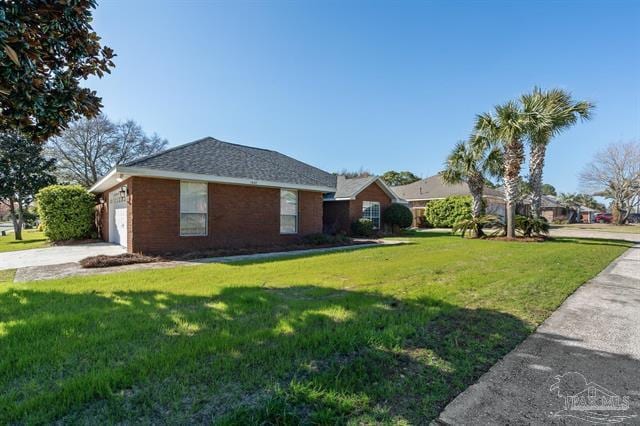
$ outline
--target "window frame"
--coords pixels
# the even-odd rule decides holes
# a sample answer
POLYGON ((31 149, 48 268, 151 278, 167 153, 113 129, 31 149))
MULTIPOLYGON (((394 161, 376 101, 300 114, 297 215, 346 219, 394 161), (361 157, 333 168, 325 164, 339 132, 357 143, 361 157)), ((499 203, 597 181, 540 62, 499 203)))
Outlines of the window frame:
POLYGON ((279 209, 280 213, 279 218, 279 229, 280 235, 295 235, 299 233, 299 191, 295 189, 284 188, 280 188, 280 194, 279 201, 280 199, 279 209), (283 232, 282 228, 283 224, 282 220, 283 216, 295 216, 288 214, 283 214, 282 204, 283 194, 284 191, 294 193, 296 197, 296 205, 295 222, 294 220, 295 227, 295 231, 291 232, 283 232))
POLYGON ((373 201, 363 200, 362 205, 361 218, 371 220, 375 229, 380 229, 381 223, 381 203, 378 201, 373 201), (369 208, 374 205, 377 205, 377 226, 375 221, 370 217, 365 217, 365 208, 366 210, 365 204, 368 203, 371 205, 369 208))
POLYGON ((209 209, 209 186, 208 182, 195 181, 183 180, 179 181, 178 213, 179 237, 204 237, 208 236, 209 224, 208 225, 209 209), (196 184, 205 186, 206 212, 191 212, 187 211, 183 212, 182 207, 182 198, 183 184, 196 184), (204 221, 205 226, 204 233, 195 234, 191 233, 183 234, 182 225, 182 214, 199 214, 204 215, 205 220, 204 221))

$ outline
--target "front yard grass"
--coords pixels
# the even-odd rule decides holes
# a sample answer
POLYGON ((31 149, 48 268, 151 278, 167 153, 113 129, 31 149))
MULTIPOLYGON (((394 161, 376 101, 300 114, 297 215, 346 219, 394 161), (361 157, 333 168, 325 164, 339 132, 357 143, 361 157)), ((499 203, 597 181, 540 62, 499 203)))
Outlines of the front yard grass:
POLYGON ((453 398, 534 330, 569 294, 631 246, 624 242, 565 239, 536 243, 465 240, 447 235, 422 233, 408 236, 412 244, 372 248, 291 259, 153 270, 0 286, 0 423, 199 423, 244 424, 428 423, 453 398))
POLYGON ((22 234, 23 240, 15 240, 13 233, 9 233, 5 236, 0 236, 0 253, 5 252, 23 250, 45 247, 49 245, 49 241, 43 232, 28 230, 23 230, 22 234))

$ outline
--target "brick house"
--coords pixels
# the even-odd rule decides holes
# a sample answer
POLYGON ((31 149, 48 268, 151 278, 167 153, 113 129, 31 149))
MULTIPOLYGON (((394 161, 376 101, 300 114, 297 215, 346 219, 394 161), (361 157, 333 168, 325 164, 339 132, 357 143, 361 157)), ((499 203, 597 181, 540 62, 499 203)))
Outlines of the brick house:
MULTIPOLYGON (((414 218, 412 226, 419 227, 424 225, 424 219, 425 207, 427 203, 433 200, 443 199, 452 196, 471 196, 467 183, 461 183, 452 185, 445 183, 440 175, 435 175, 406 185, 396 186, 392 188, 398 196, 406 199, 413 214, 414 218)), ((506 213, 506 205, 503 192, 498 189, 484 187, 483 196, 485 203, 486 212, 504 218, 506 213)))
POLYGON ((208 137, 118 166, 94 185, 90 191, 100 196, 99 213, 100 230, 103 239, 126 247, 128 251, 154 254, 220 248, 259 247, 296 243, 304 235, 322 232, 323 220, 323 193, 336 191, 336 176, 274 151, 224 142, 208 137))
POLYGON ((386 208, 393 203, 405 203, 381 178, 374 176, 355 178, 347 178, 343 176, 337 176, 337 186, 334 192, 326 193, 324 197, 324 210, 323 214, 324 232, 333 234, 338 233, 351 234, 351 224, 361 218, 371 219, 375 228, 381 228, 381 215, 386 208))

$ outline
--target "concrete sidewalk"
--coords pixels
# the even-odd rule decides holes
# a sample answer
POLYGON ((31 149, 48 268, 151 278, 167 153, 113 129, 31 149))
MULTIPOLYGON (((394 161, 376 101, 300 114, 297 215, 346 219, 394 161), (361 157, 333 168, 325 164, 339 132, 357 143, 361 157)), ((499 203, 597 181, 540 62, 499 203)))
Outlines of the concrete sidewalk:
POLYGON ((107 243, 89 243, 85 244, 79 244, 58 246, 36 249, 32 249, 0 253, 0 270, 5 269, 11 269, 49 265, 54 265, 72 262, 76 262, 89 256, 104 255, 115 255, 125 253, 126 249, 118 245, 107 243))
POLYGON ((445 408, 435 423, 451 425, 540 424, 602 424, 620 422, 627 424, 640 424, 640 244, 626 252, 601 273, 576 291, 531 336, 483 375, 478 382, 462 393, 445 408), (573 395, 591 386, 596 396, 608 390, 621 398, 628 397, 628 409, 594 411, 590 413, 583 410, 564 410, 565 396, 573 395), (560 389, 552 388, 562 374, 560 389))

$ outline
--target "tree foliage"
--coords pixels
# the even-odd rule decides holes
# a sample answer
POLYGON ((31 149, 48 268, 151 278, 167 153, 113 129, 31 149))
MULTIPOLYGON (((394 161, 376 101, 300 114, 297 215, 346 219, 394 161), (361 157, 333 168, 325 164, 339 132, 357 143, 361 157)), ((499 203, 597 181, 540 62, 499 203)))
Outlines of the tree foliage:
POLYGON ((55 182, 53 172, 55 165, 55 160, 43 158, 43 146, 15 133, 0 133, 0 201, 7 205, 9 209, 14 228, 14 235, 17 240, 21 240, 21 233, 28 207, 33 201, 36 193, 42 188, 55 182))
POLYGON ((457 222, 453 225, 452 234, 460 233, 463 238, 468 234, 475 238, 479 238, 485 236, 484 229, 488 227, 502 227, 504 225, 499 217, 495 215, 481 215, 481 216, 464 219, 457 222))
POLYGON ((613 209, 621 213, 616 216, 616 224, 623 224, 632 210, 640 205, 640 142, 627 142, 629 143, 613 144, 597 154, 592 162, 585 167, 580 176, 581 183, 586 190, 597 196, 602 196, 611 200, 613 209))
POLYGON ((53 241, 58 241, 87 238, 94 234, 95 226, 95 196, 79 185, 52 185, 42 189, 37 193, 38 210, 44 229, 45 235, 53 241))
POLYGON ((504 161, 502 176, 507 207, 506 222, 507 238, 515 238, 515 205, 521 193, 519 186, 521 169, 525 158, 525 142, 529 142, 531 149, 530 178, 529 186, 532 192, 533 209, 539 212, 542 180, 542 170, 546 153, 546 147, 552 137, 575 124, 579 118, 589 119, 593 104, 583 101, 575 102, 569 93, 560 89, 544 90, 535 87, 532 92, 495 107, 494 112, 477 115, 474 131, 502 148, 504 161))
POLYGON ((71 121, 82 116, 91 117, 97 115, 101 107, 101 100, 93 90, 80 87, 80 80, 93 76, 101 77, 113 67, 113 50, 100 44, 100 38, 91 28, 92 10, 96 4, 95 0, 82 0, 49 2, 38 0, 4 1, 0 9, 0 101, 0 131, 18 130, 32 141, 42 142, 62 129, 71 121))
POLYGON ((530 237, 534 235, 548 235, 550 227, 548 221, 543 217, 533 217, 517 215, 515 222, 517 230, 521 232, 524 237, 530 237))
POLYGON ((381 178, 385 183, 391 186, 396 186, 405 185, 421 180, 418 176, 409 171, 398 171, 390 170, 382 174, 381 178))
POLYGON ((153 154, 166 148, 168 142, 157 135, 148 136, 137 123, 131 120, 121 123, 113 123, 104 114, 92 119, 82 119, 73 123, 59 136, 50 139, 47 146, 47 155, 58 159, 58 175, 61 181, 80 184, 87 187, 92 186, 99 178, 107 173, 113 166, 127 162, 137 158, 153 154))
POLYGON ((468 141, 458 143, 447 158, 442 176, 443 180, 449 184, 466 183, 472 196, 472 217, 477 218, 484 214, 483 194, 485 183, 490 177, 495 177, 499 175, 503 166, 503 157, 500 149, 492 145, 488 139, 480 135, 472 135, 468 141))
POLYGON ((534 217, 539 217, 541 213, 542 179, 547 147, 553 137, 575 125, 579 119, 584 120, 590 119, 594 105, 586 101, 575 101, 569 92, 559 89, 543 90, 537 87, 531 92, 520 97, 524 112, 529 118, 527 124, 527 136, 530 148, 529 163, 529 185, 531 189, 532 213, 534 217))
POLYGON ((463 220, 472 218, 472 198, 469 196, 452 196, 444 199, 430 201, 426 204, 425 213, 425 219, 431 226, 438 227, 451 228, 457 223, 463 220))
POLYGON ((557 194, 556 188, 552 185, 547 183, 545 183, 541 185, 541 191, 542 195, 551 195, 556 196, 557 194))
POLYGON ((370 171, 363 168, 358 169, 360 170, 353 170, 343 169, 337 172, 334 172, 335 175, 338 175, 343 176, 348 179, 354 178, 369 177, 373 176, 374 175, 370 171))

